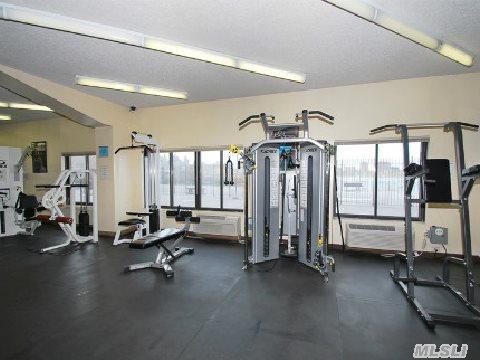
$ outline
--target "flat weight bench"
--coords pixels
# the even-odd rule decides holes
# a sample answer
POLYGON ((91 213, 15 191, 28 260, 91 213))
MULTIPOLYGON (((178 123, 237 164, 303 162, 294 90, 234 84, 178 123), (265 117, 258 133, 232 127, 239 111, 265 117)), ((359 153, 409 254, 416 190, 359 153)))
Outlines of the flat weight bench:
POLYGON ((191 254, 195 253, 193 248, 178 247, 190 228, 190 220, 188 217, 185 221, 185 225, 181 228, 168 228, 156 233, 132 240, 129 245, 129 248, 136 249, 144 249, 156 246, 159 250, 155 260, 156 261, 136 264, 131 265, 126 267, 125 270, 127 272, 145 268, 154 268, 163 269, 164 272, 167 278, 173 277, 174 273, 172 265, 175 260, 186 254, 191 254), (172 240, 175 242, 168 248, 165 243, 172 240))

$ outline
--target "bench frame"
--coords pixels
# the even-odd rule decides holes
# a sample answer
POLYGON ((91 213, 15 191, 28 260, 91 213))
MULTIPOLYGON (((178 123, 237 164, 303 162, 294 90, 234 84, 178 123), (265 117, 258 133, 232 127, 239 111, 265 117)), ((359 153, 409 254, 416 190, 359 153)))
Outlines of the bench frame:
POLYGON ((180 247, 181 242, 183 241, 190 227, 190 221, 191 220, 187 219, 183 228, 184 234, 175 240, 171 246, 167 247, 164 242, 160 242, 159 244, 155 245, 159 250, 155 259, 153 262, 147 262, 135 264, 130 265, 125 268, 125 272, 128 272, 146 268, 154 268, 163 270, 167 278, 170 278, 174 276, 174 271, 172 265, 177 259, 186 254, 194 254, 194 248, 180 247))

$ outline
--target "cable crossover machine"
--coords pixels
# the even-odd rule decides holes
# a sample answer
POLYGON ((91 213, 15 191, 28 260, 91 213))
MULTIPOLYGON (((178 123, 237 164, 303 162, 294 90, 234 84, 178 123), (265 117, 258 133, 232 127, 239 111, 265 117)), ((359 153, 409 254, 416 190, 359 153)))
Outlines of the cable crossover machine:
MULTIPOLYGON (((473 277, 473 265, 471 239, 469 207, 469 195, 476 180, 480 178, 480 164, 466 168, 464 159, 463 130, 478 131, 479 125, 458 122, 440 123, 396 124, 385 125, 371 130, 369 134, 376 134, 387 131, 393 131, 401 136, 403 147, 404 175, 405 247, 405 253, 396 253, 394 257, 394 268, 390 273, 394 282, 399 285, 404 295, 428 327, 434 328, 436 323, 467 324, 480 326, 480 308, 475 305, 475 286, 479 285, 473 277), (427 280, 418 278, 415 273, 412 219, 412 205, 425 203, 452 203, 458 205, 460 218, 462 247, 463 253, 462 257, 449 256, 445 255, 444 259, 442 276, 436 276, 435 280, 427 280), (426 159, 423 164, 410 163, 409 144, 409 131, 417 129, 442 129, 453 134, 459 200, 452 200, 450 170, 449 159, 426 159), (456 298, 468 310, 467 314, 437 313, 428 312, 415 296, 415 286, 420 286, 444 288, 456 298), (465 295, 450 283, 450 264, 459 265, 463 270, 465 278, 465 295), (423 183, 423 190, 419 199, 412 199, 412 189, 417 178, 423 183), (404 275, 400 270, 402 260, 405 265, 404 275)), ((446 245, 446 241, 441 241, 436 244, 446 245)), ((432 235, 429 240, 433 243, 432 235)))
POLYGON ((296 123, 288 123, 282 124, 274 123, 275 117, 264 113, 250 116, 239 123, 240 130, 251 123, 260 122, 267 138, 241 150, 235 146, 230 146, 230 152, 242 154, 245 181, 244 198, 244 232, 245 236, 244 259, 244 271, 252 264, 257 264, 277 259, 282 255, 297 258, 299 262, 317 270, 328 282, 328 267, 334 268, 334 258, 327 253, 328 236, 329 184, 330 176, 329 171, 330 157, 333 153, 333 146, 325 141, 319 141, 309 138, 309 119, 316 118, 333 125, 334 117, 320 111, 303 111, 295 117, 296 123), (249 197, 251 197, 251 223, 252 239, 249 238, 249 197), (285 245, 284 236, 288 239, 285 245), (250 193, 249 182, 252 188, 250 193))

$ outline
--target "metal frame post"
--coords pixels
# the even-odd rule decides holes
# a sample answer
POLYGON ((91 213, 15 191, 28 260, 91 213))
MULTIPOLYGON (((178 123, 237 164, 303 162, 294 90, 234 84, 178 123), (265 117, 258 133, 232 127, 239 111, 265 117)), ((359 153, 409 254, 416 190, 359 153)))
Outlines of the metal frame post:
MULTIPOLYGON (((411 212, 411 194, 412 190, 411 181, 406 175, 404 178, 404 191, 405 231, 405 240, 406 262, 406 275, 408 279, 414 279, 414 259, 413 238, 413 234, 411 212)), ((396 131, 400 133, 403 145, 403 158, 404 168, 407 167, 410 161, 409 146, 409 140, 408 131, 406 125, 398 125, 396 131)), ((411 281, 407 281, 407 296, 413 298, 414 296, 414 283, 411 281)))
POLYGON ((468 196, 469 198, 469 193, 464 191, 464 183, 462 178, 462 174, 465 168, 463 137, 462 128, 460 123, 452 123, 447 125, 447 128, 453 133, 454 139, 457 178, 459 202, 460 206, 460 212, 461 232, 463 252, 463 256, 466 278, 466 295, 468 301, 473 304, 475 303, 475 286, 473 276, 473 269, 470 226, 469 205, 468 196))

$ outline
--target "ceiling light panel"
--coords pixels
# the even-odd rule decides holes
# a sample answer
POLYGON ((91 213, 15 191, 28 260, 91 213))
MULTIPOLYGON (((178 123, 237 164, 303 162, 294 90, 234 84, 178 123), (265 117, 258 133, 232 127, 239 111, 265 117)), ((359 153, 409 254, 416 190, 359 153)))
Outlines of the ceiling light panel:
POLYGON ((187 99, 187 94, 183 92, 166 89, 155 87, 134 84, 124 83, 116 81, 95 78, 83 76, 76 76, 76 83, 79 85, 100 88, 109 89, 126 92, 166 97, 181 99, 187 99))
POLYGON ((11 116, 9 115, 0 114, 0 121, 7 121, 11 120, 11 116))
POLYGON ((0 19, 11 21, 73 33, 84 36, 93 37, 158 51, 174 55, 202 61, 218 65, 249 71, 254 73, 283 79, 299 83, 305 83, 305 74, 278 68, 267 65, 261 65, 256 62, 223 54, 213 51, 190 46, 169 41, 135 32, 117 28, 51 13, 12 5, 4 3, 0 3, 0 19), (245 68, 245 66, 240 66, 245 62, 251 64, 255 64, 257 71, 252 71, 245 68))
POLYGON ((350 12, 357 16, 374 23, 377 25, 396 33, 414 42, 432 50, 457 62, 465 66, 472 66, 474 61, 474 57, 460 49, 445 43, 433 37, 407 25, 376 8, 359 0, 321 0, 343 10, 350 12))

